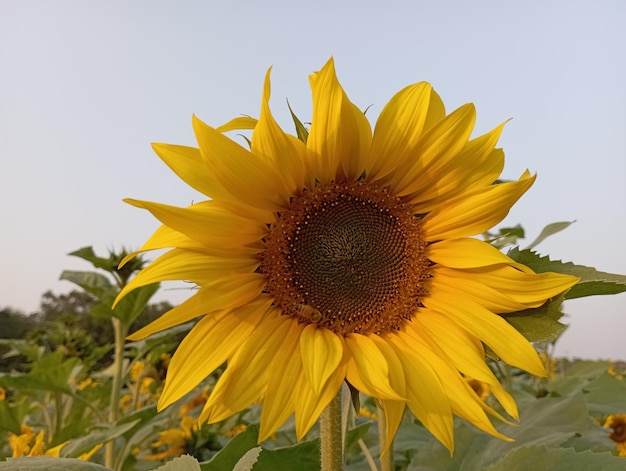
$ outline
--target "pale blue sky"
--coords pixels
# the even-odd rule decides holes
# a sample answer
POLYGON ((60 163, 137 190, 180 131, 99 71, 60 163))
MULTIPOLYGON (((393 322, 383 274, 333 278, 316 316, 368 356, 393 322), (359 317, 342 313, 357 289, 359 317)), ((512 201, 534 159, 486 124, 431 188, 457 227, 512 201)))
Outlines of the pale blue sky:
MULTIPOLYGON (((0 243, 2 247, 0 305, 35 311, 43 291, 67 292, 74 286, 57 280, 63 269, 88 269, 86 264, 65 254, 87 244, 104 254, 109 247, 139 246, 158 225, 150 215, 120 202, 126 196, 184 206, 201 197, 182 182, 151 152, 151 141, 195 145, 190 123, 192 114, 215 126, 239 114, 258 115, 263 77, 268 67, 273 65, 273 109, 283 127, 291 129, 285 97, 304 121, 310 117, 310 96, 307 77, 333 54, 340 79, 351 99, 374 119, 391 96, 403 86, 422 80, 431 81, 450 111, 469 100, 477 105, 476 136, 510 118, 500 142, 507 156, 504 178, 517 178, 526 167, 539 174, 537 182, 512 211, 505 223, 525 225, 529 242, 547 222, 577 219, 577 224, 539 246, 539 251, 611 272, 626 273, 626 252, 623 247, 626 162, 626 1, 431 2, 417 1, 226 1, 42 2, 0 1, 0 243)), ((556 348, 561 355, 625 359, 626 294, 573 301, 566 305, 571 327, 556 348)), ((185 290, 163 290, 156 298, 180 301, 190 293, 185 290)))

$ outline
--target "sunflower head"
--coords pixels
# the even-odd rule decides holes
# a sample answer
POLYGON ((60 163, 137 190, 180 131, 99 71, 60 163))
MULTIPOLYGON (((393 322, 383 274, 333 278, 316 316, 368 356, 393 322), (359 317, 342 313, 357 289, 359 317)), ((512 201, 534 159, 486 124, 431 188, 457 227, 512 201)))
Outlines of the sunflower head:
POLYGON ((182 179, 208 198, 185 209, 136 199, 127 202, 149 211, 163 223, 139 251, 170 249, 134 277, 119 297, 140 286, 163 280, 190 280, 200 287, 191 298, 130 337, 134 340, 195 318, 200 318, 173 355, 159 407, 163 408, 185 395, 227 360, 228 366, 211 392, 199 419, 214 422, 230 417, 255 402, 263 402, 259 439, 264 440, 294 414, 298 439, 304 436, 345 381, 356 389, 377 399, 387 419, 387 437, 394 436, 406 407, 452 452, 454 414, 503 439, 486 415, 503 418, 486 404, 463 378, 470 377, 485 384, 510 416, 517 418, 517 406, 485 363, 485 344, 503 360, 536 375, 545 375, 544 365, 530 343, 505 320, 503 314, 538 306, 578 282, 574 277, 552 273, 537 274, 476 237, 500 222, 536 179, 526 170, 517 181, 499 181, 505 155, 496 145, 504 124, 472 139, 476 108, 470 103, 448 113, 431 85, 422 81, 400 90, 383 108, 373 128, 363 112, 351 102, 338 81, 332 59, 310 78, 314 111, 309 132, 299 127, 298 137, 284 132, 271 114, 269 71, 263 89, 259 119, 238 118, 217 129, 193 118, 198 148, 155 143, 155 152, 182 179), (248 148, 233 142, 224 132, 242 128, 254 129, 248 148))

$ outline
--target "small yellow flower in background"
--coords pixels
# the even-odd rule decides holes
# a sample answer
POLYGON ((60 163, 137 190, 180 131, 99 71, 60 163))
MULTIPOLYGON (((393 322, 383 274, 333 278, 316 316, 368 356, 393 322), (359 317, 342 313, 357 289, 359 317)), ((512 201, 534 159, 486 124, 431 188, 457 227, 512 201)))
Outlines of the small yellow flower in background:
POLYGON ((103 445, 102 443, 95 446, 89 451, 82 454, 77 458, 80 460, 88 461, 103 447, 104 443, 103 445))
POLYGON ((194 409, 205 404, 208 399, 208 387, 205 387, 201 393, 197 395, 189 401, 181 406, 179 409, 179 414, 182 416, 186 415, 194 409))
POLYGON ((129 373, 130 378, 133 382, 137 382, 142 374, 143 374, 145 369, 146 369, 146 364, 142 361, 135 361, 131 367, 129 373))
POLYGON ((62 447, 65 446, 66 442, 49 449, 45 450, 45 434, 44 430, 40 430, 36 435, 32 427, 24 425, 21 425, 21 435, 10 434, 9 441, 9 445, 13 453, 11 457, 16 458, 26 456, 39 456, 43 455, 55 457, 59 457, 62 447))
POLYGON ((79 391, 83 390, 89 387, 94 387, 97 385, 96 384, 91 377, 89 377, 77 384, 76 389, 79 391))
POLYGON ((146 395, 151 393, 152 387, 156 381, 154 378, 150 377, 145 377, 140 380, 139 385, 139 392, 142 394, 146 395))
POLYGON ((247 430, 247 425, 245 424, 238 424, 230 430, 225 433, 226 438, 231 438, 247 430))
POLYGON ((614 414, 608 416, 603 427, 613 429, 609 436, 616 444, 619 456, 626 457, 626 414, 614 414))
POLYGON ((298 440, 304 437, 345 381, 379 401, 387 419, 387 437, 394 437, 406 407, 452 452, 454 414, 493 436, 508 439, 496 430, 487 415, 502 417, 485 403, 464 380, 465 375, 486 383, 509 416, 518 419, 517 406, 485 363, 484 342, 505 362, 542 377, 547 371, 532 345, 500 315, 542 305, 548 299, 577 284, 578 278, 554 273, 537 274, 475 237, 499 223, 536 179, 526 170, 518 180, 499 183, 505 155, 496 145, 504 125, 470 140, 477 114, 472 103, 446 114, 442 100, 427 82, 410 85, 391 98, 372 127, 363 112, 350 101, 338 80, 332 59, 310 78, 314 106, 309 134, 300 131, 299 138, 285 133, 273 118, 269 105, 270 81, 268 72, 263 89, 260 119, 240 118, 215 129, 194 117, 193 125, 199 148, 154 143, 155 152, 186 182, 209 198, 186 208, 130 199, 126 202, 149 211, 163 223, 138 252, 170 248, 124 287, 118 299, 138 287, 165 280, 190 280, 200 287, 191 298, 129 337, 132 341, 202 316, 172 356, 158 408, 163 409, 188 393, 224 362, 229 363, 210 395, 198 420, 213 422, 224 420, 263 398, 259 440, 270 437, 293 413, 298 440), (241 128, 254 129, 248 150, 222 133, 241 128))
POLYGON ((120 409, 126 411, 130 410, 133 400, 133 398, 131 394, 125 394, 121 396, 119 401, 120 409))
POLYGON ((0 387, 0 401, 4 401, 6 398, 6 390, 2 387, 0 387))
POLYGON ((375 420, 377 419, 377 415, 369 410, 369 409, 362 407, 359 410, 359 417, 364 417, 369 418, 375 420))
POLYGON ((180 421, 180 428, 174 429, 169 429, 159 433, 159 440, 151 444, 151 447, 156 448, 164 446, 168 447, 165 451, 151 455, 145 455, 144 458, 150 460, 162 460, 171 457, 179 456, 187 452, 187 442, 192 436, 192 432, 197 429, 197 420, 189 415, 184 415, 180 421))
POLYGON ((616 363, 612 361, 607 362, 609 363, 608 373, 617 379, 621 380, 624 377, 622 373, 623 373, 626 368, 624 362, 620 362, 616 363))

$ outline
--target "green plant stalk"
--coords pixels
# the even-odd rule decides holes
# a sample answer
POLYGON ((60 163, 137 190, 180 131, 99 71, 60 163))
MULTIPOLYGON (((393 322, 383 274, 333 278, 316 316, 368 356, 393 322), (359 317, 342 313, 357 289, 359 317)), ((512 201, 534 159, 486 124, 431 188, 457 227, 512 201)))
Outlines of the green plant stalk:
MULTIPOLYGON (((381 451, 384 450, 388 440, 391 438, 387 436, 387 418, 384 409, 377 404, 377 409, 379 441, 379 447, 381 451)), ((380 461, 381 471, 394 471, 393 446, 393 442, 391 442, 387 448, 387 452, 383 455, 381 453, 380 461)))
POLYGON ((341 389, 321 414, 320 427, 320 439, 321 471, 341 471, 343 466, 343 453, 341 425, 341 389))
MULTIPOLYGON (((115 338, 114 363, 114 373, 110 401, 109 422, 114 423, 120 418, 120 411, 119 404, 121 391, 123 372, 123 358, 125 339, 128 332, 128 326, 117 318, 113 317, 111 318, 114 330, 115 338)), ((107 443, 105 455, 105 465, 114 470, 115 454, 115 443, 113 439, 107 443)))

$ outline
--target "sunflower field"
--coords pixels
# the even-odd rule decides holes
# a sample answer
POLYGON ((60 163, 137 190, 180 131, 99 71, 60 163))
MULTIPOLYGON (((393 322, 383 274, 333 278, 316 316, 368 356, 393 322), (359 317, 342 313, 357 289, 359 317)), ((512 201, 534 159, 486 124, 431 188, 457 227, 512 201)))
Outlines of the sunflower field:
POLYGON ((516 180, 501 180, 505 152, 496 146, 506 121, 481 136, 471 138, 477 114, 471 102, 447 113, 441 98, 426 81, 407 86, 390 99, 373 125, 342 89, 332 59, 309 78, 314 106, 310 124, 293 115, 295 134, 283 132, 270 111, 270 71, 264 82, 259 118, 241 117, 214 128, 194 116, 193 127, 198 147, 154 143, 155 153, 186 183, 207 197, 185 208, 135 199, 125 201, 152 214, 161 224, 139 250, 99 256, 88 246, 70 254, 93 266, 88 271, 65 271, 60 275, 93 298, 88 315, 111 324, 113 340, 100 345, 92 338, 79 344, 75 332, 38 338, 1 340, 11 367, 0 373, 0 470, 219 470, 361 471, 626 469, 626 363, 555 358, 552 348, 566 327, 561 321, 565 300, 626 292, 626 277, 542 256, 535 248, 546 238, 568 227, 569 222, 550 223, 531 244, 519 244, 525 234, 521 226, 494 229, 537 178, 527 170, 516 180), (146 309, 162 281, 185 280, 193 287, 189 299, 145 324, 146 309), (144 262, 144 251, 165 250, 151 263, 144 262), (228 133, 247 132, 240 144, 228 133))

